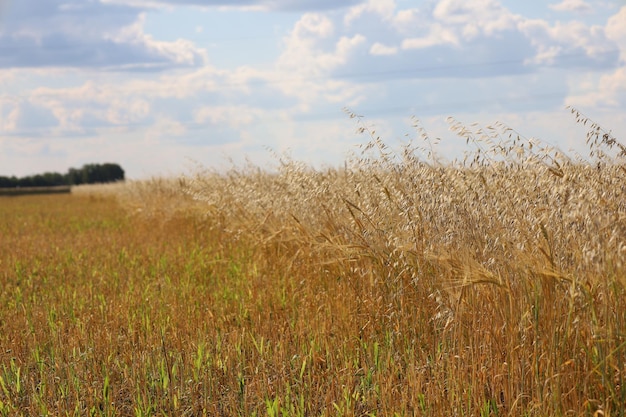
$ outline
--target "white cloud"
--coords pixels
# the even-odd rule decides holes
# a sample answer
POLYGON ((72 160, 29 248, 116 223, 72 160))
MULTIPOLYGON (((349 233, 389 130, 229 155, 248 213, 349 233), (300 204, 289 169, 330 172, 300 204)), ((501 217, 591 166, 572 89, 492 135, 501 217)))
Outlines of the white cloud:
POLYGON ((204 123, 209 122, 214 125, 220 125, 224 124, 236 129, 240 129, 250 125, 256 120, 259 120, 263 113, 258 109, 243 105, 237 105, 235 106, 204 106, 200 107, 194 111, 194 120, 198 123, 204 123))
POLYGON ((623 6, 619 11, 608 20, 606 27, 606 36, 617 45, 620 49, 622 63, 626 63, 626 6, 623 6))
POLYGON ((283 51, 276 63, 276 68, 279 73, 288 75, 288 79, 299 77, 305 78, 318 77, 337 61, 336 56, 324 49, 329 43, 323 41, 329 38, 334 30, 334 24, 328 17, 315 13, 306 13, 296 23, 290 33, 283 41, 283 51))
POLYGON ((118 98, 111 103, 107 111, 106 116, 107 121, 115 125, 124 125, 136 123, 146 118, 150 114, 151 106, 147 100, 139 98, 130 100, 125 100, 118 98))
POLYGON ((192 6, 206 8, 225 8, 242 10, 247 11, 310 11, 325 10, 341 8, 359 3, 361 0, 252 0, 99 0, 104 3, 113 4, 132 5, 133 7, 152 8, 182 6, 192 6))
POLYGON ((428 48, 441 45, 450 45, 459 46, 460 42, 456 34, 451 30, 440 24, 433 24, 430 29, 430 33, 426 36, 422 37, 416 37, 404 39, 402 42, 402 49, 417 49, 428 48))
POLYGON ((358 49, 365 44, 366 39, 361 35, 355 35, 351 37, 342 37, 334 45, 334 49, 326 50, 306 40, 292 39, 288 41, 289 45, 276 63, 275 72, 271 77, 275 79, 282 79, 275 85, 282 93, 288 96, 297 98, 299 102, 299 109, 306 112, 311 110, 313 103, 323 98, 340 97, 347 99, 357 89, 348 81, 335 81, 326 79, 329 73, 347 64, 351 55, 358 49))
MULTIPOLYGON (((453 66, 474 65, 478 56, 483 62, 496 61, 519 61, 518 67, 502 67, 503 71, 509 70, 515 72, 530 70, 534 67, 559 65, 580 68, 597 68, 615 66, 615 42, 609 41, 602 26, 589 24, 580 20, 558 21, 554 22, 544 19, 533 19, 514 13, 497 0, 479 0, 470 2, 463 0, 439 0, 416 8, 401 9, 392 1, 370 2, 355 6, 346 13, 344 20, 349 28, 356 28, 357 24, 371 28, 367 36, 371 41, 370 56, 376 57, 393 51, 380 47, 386 45, 400 45, 402 52, 398 56, 408 61, 411 54, 428 54, 427 59, 432 57, 441 65, 453 66), (444 55, 449 61, 441 61, 444 55)), ((625 26, 620 21, 613 25, 616 32, 625 26)), ((493 72, 487 71, 484 76, 493 76, 493 72)), ((570 1, 569 6, 576 5, 570 1)))
POLYGON ((541 65, 552 65, 556 64, 578 66, 593 65, 610 65, 615 62, 614 57, 616 53, 615 44, 608 39, 602 26, 594 25, 590 26, 580 21, 556 22, 552 25, 543 20, 533 19, 527 19, 518 24, 519 30, 527 36, 530 42, 537 50, 536 56, 526 62, 541 65))
POLYGON ((471 38, 475 37, 480 33, 490 36, 502 31, 514 29, 520 17, 512 13, 501 5, 499 1, 495 0, 478 0, 474 1, 452 0, 440 0, 437 4, 433 12, 433 16, 440 22, 448 26, 453 26, 459 28, 460 32, 471 38))
POLYGON ((17 132, 19 127, 18 124, 20 116, 21 111, 20 104, 17 100, 4 97, 0 99, 0 132, 5 134, 10 133, 17 132))
POLYGON ((562 0, 560 3, 547 5, 549 8, 556 11, 567 12, 577 12, 581 13, 590 12, 592 9, 590 5, 586 2, 582 0, 562 0))
POLYGON ((350 8, 344 17, 344 25, 349 26, 357 19, 366 13, 376 14, 383 19, 387 20, 391 19, 396 8, 396 4, 395 0, 368 0, 368 1, 350 8))
POLYGON ((370 50, 370 54, 375 55, 396 55, 398 52, 398 48, 394 46, 388 46, 378 42, 376 42, 371 46, 370 50))
POLYGON ((175 137, 180 137, 187 133, 187 127, 181 122, 170 117, 166 114, 162 114, 156 119, 156 123, 146 130, 145 136, 148 141, 157 141, 161 139, 171 140, 175 137))
POLYGON ((205 50, 197 47, 191 42, 187 40, 181 39, 171 42, 157 41, 151 36, 144 33, 145 14, 141 13, 135 22, 128 26, 121 28, 117 32, 110 35, 106 35, 104 39, 109 39, 118 44, 124 44, 137 45, 147 51, 155 53, 155 55, 164 57, 173 63, 192 66, 208 63, 208 57, 205 50))
POLYGON ((332 22, 328 17, 318 13, 305 13, 295 25, 291 35, 297 38, 304 38, 312 35, 318 38, 326 38, 333 34, 334 26, 332 22))
POLYGON ((609 18, 603 31, 604 35, 620 49, 621 65, 613 69, 607 68, 599 77, 591 77, 587 82, 577 84, 572 88, 573 92, 566 100, 566 104, 581 108, 610 108, 618 110, 623 109, 626 105, 626 6, 623 6, 618 12, 609 18))
POLYGON ((598 84, 590 91, 585 94, 579 95, 573 95, 567 98, 567 104, 583 108, 604 107, 610 107, 618 109, 626 107, 626 67, 623 67, 610 74, 602 76, 598 84))
POLYGON ((393 27, 401 33, 405 34, 409 33, 417 27, 424 25, 424 22, 420 22, 421 18, 421 13, 419 9, 404 9, 402 10, 398 10, 396 14, 392 19, 393 27))
POLYGON ((17 2, 12 2, 3 23, 3 29, 0 35, 0 67, 61 67, 70 68, 147 69, 165 69, 175 67, 200 65, 206 62, 206 52, 187 41, 181 39, 172 42, 158 41, 143 32, 143 17, 142 10, 126 5, 112 5, 94 1, 78 3, 68 3, 63 0, 49 0, 42 2, 35 0, 21 0, 17 2))
MULTIPOLYGON (((189 75, 182 77, 163 76, 152 80, 131 80, 120 83, 110 79, 105 82, 96 83, 88 80, 76 86, 60 88, 38 87, 29 92, 26 100, 39 108, 50 112, 57 121, 54 125, 42 126, 41 135, 61 136, 72 134, 94 134, 99 129, 118 126, 135 127, 156 123, 159 110, 155 108, 155 100, 166 98, 182 100, 202 91, 202 83, 197 78, 197 73, 195 78, 189 75)), ((21 110, 28 110, 23 103, 19 104, 21 110)), ((210 72, 204 72, 205 77, 211 77, 210 72)))

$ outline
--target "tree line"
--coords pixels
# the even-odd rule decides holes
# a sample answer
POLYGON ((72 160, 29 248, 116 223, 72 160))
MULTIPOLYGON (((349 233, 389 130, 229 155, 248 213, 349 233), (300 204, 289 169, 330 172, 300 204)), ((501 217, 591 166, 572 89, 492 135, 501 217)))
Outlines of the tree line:
POLYGON ((40 174, 18 178, 14 176, 8 177, 0 176, 0 188, 21 187, 46 187, 55 186, 88 184, 114 182, 124 180, 125 176, 124 171, 119 164, 112 163, 106 163, 102 164, 86 164, 81 168, 70 168, 67 173, 48 172, 40 174))

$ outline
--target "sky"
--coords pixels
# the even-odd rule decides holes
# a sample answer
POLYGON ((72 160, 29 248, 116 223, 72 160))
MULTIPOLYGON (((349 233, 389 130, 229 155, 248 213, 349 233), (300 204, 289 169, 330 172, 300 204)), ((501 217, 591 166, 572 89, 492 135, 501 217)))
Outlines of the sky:
POLYGON ((572 105, 621 139, 626 137, 626 1, 557 0, 411 0, 0 0, 0 176, 24 176, 48 171, 60 172, 89 163, 118 162, 132 179, 185 174, 199 166, 219 170, 250 161, 260 167, 276 164, 277 155, 286 155, 316 167, 339 166, 370 137, 357 133, 358 123, 346 115, 346 108, 363 117, 362 122, 392 148, 420 137, 414 124, 416 118, 431 137, 441 138, 436 152, 450 160, 461 154, 466 142, 449 130, 448 116, 468 125, 502 122, 528 138, 537 138, 566 152, 585 152, 585 131, 565 108, 572 105))

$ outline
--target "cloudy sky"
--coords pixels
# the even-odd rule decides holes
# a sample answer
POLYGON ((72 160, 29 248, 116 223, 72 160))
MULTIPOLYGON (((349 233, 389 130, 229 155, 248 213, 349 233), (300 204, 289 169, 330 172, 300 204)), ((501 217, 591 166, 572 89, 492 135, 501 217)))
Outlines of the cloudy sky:
POLYGON ((537 137, 564 150, 584 150, 585 131, 564 108, 571 104, 612 131, 618 138, 626 136, 626 6, 623 1, 559 0, 549 1, 479 0, 0 0, 0 175, 28 175, 45 171, 63 172, 86 163, 117 162, 131 178, 178 174, 197 164, 220 169, 248 158, 259 165, 270 164, 276 151, 317 166, 340 164, 366 137, 355 134, 356 124, 341 110, 347 107, 361 115, 392 147, 417 135, 410 119, 415 116, 432 136, 442 137, 439 152, 451 158, 466 144, 447 129, 447 115, 468 124, 501 121, 528 137, 537 137))

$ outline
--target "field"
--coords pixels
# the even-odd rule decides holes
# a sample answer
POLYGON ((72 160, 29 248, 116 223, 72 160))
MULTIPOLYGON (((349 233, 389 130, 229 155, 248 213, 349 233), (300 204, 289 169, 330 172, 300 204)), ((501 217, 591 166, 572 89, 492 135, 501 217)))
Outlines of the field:
POLYGON ((0 196, 17 196, 22 195, 45 194, 71 193, 71 186, 52 186, 50 187, 28 187, 6 188, 0 188, 0 196))
POLYGON ((77 188, 69 195, 0 197, 0 415, 193 416, 395 416, 624 416, 626 412, 626 177, 623 146, 595 125, 589 133, 590 160, 578 160, 499 126, 474 131, 453 122, 452 128, 474 148, 465 162, 439 164, 431 152, 432 141, 423 131, 419 145, 393 152, 371 131, 372 140, 340 169, 317 170, 282 156, 273 170, 249 166, 222 173, 199 170, 185 178, 77 188))

